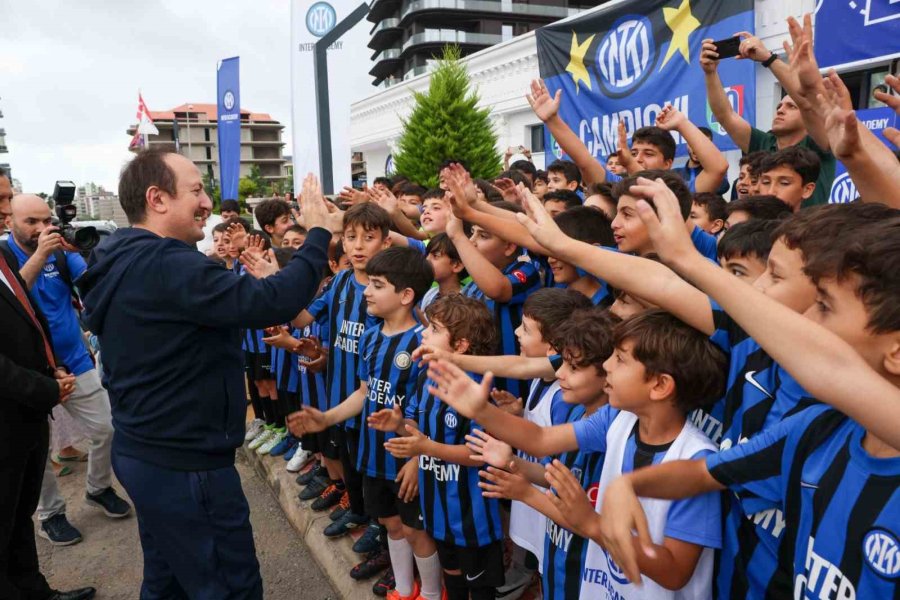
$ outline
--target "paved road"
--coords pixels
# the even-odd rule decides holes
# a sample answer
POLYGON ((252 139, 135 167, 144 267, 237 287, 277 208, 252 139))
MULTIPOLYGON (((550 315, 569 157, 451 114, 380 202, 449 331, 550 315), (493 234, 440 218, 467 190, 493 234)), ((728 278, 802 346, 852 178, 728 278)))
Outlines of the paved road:
MULTIPOLYGON (((132 517, 119 521, 107 518, 101 512, 83 505, 85 463, 75 463, 74 473, 59 480, 62 491, 67 500, 69 520, 83 533, 84 541, 72 547, 55 548, 38 536, 37 543, 41 566, 51 585, 57 589, 69 589, 86 585, 98 587, 98 600, 138 598, 142 575, 142 562, 136 520, 132 517)), ((267 600, 309 599, 313 600, 338 598, 336 594, 285 517, 266 485, 245 462, 239 452, 237 466, 251 509, 251 519, 267 600)))

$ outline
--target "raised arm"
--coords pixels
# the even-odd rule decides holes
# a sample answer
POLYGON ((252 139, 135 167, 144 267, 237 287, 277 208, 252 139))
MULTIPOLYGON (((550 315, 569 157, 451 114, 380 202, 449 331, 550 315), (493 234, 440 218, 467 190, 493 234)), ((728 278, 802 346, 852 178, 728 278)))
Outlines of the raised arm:
POLYGON ((422 345, 413 352, 413 359, 427 362, 442 360, 453 363, 465 371, 482 374, 492 372, 495 376, 523 380, 539 378, 546 379, 555 378, 555 371, 548 357, 527 357, 519 355, 478 356, 474 355, 455 354, 426 345, 422 345))
POLYGON ((705 136, 685 115, 670 105, 664 108, 657 118, 657 126, 668 131, 677 131, 696 154, 702 169, 695 182, 695 192, 715 192, 724 179, 728 169, 728 162, 712 141, 705 136))
POLYGON ((708 103, 717 121, 723 127, 734 142, 743 152, 748 153, 752 129, 751 125, 734 111, 727 97, 717 71, 718 63, 718 54, 712 39, 705 39, 701 49, 700 65, 704 72, 708 103))
POLYGON ((448 219, 446 233, 455 247, 466 270, 480 290, 488 297, 498 302, 507 302, 512 296, 513 290, 510 282, 502 272, 482 255, 465 234, 461 220, 451 213, 448 219))

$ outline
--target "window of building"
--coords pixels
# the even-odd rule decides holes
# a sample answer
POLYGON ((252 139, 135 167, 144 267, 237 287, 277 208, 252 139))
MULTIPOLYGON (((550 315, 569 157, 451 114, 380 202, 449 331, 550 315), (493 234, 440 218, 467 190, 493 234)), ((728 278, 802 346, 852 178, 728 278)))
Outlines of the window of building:
POLYGON ((544 141, 545 135, 543 123, 536 125, 529 126, 530 142, 530 148, 533 153, 539 153, 545 151, 544 141))

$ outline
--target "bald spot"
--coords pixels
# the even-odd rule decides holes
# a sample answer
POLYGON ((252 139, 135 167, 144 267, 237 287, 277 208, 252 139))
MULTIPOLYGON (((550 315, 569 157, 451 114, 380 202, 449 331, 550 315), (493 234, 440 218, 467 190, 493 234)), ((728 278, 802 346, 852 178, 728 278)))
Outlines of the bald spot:
POLYGON ((14 196, 11 202, 11 211, 14 219, 25 218, 29 217, 42 219, 50 214, 50 209, 46 201, 39 196, 31 194, 20 194, 14 196))

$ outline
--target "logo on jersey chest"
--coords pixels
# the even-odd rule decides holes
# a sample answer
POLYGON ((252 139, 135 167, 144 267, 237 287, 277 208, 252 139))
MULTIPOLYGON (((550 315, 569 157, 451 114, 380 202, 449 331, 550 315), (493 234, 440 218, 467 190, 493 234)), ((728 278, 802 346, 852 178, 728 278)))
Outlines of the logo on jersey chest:
POLYGON ((458 419, 456 415, 452 413, 446 413, 444 417, 445 424, 448 428, 455 429, 458 424, 458 419))
POLYGON ((401 370, 405 370, 411 368, 412 362, 411 355, 407 352, 404 351, 397 354, 394 358, 393 363, 396 368, 401 370))
POLYGON ((872 528, 863 538, 862 548, 867 564, 880 576, 891 579, 896 579, 900 573, 900 545, 895 535, 886 529, 878 528, 872 528))

